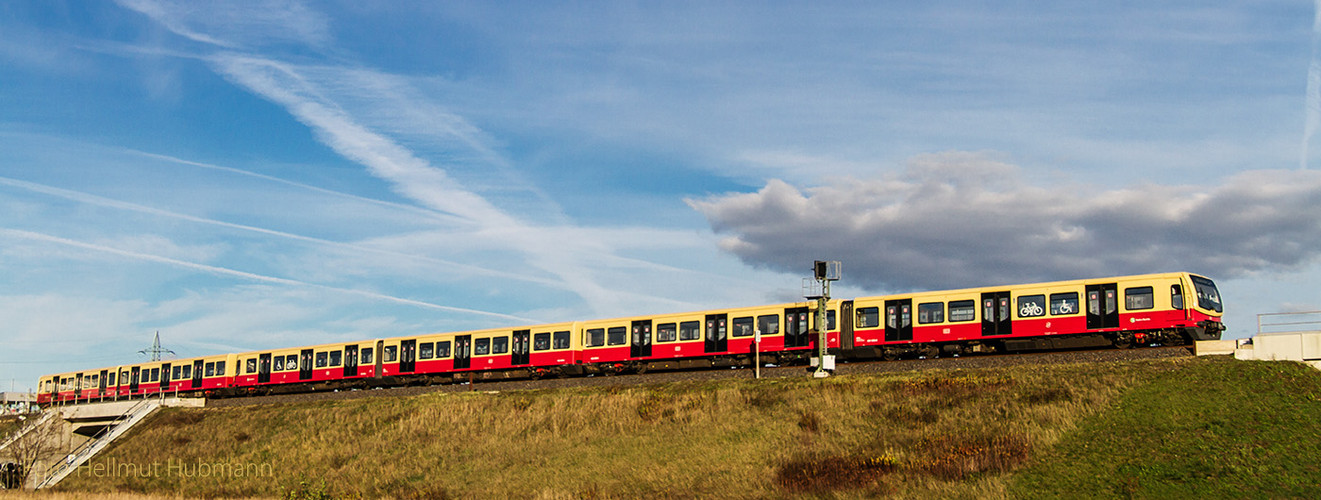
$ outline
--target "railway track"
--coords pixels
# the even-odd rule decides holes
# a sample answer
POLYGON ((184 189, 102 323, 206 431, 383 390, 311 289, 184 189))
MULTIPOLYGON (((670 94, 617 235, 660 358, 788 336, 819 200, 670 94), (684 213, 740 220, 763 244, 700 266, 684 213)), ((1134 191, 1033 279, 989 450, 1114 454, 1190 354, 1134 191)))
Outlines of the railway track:
MULTIPOLYGON (((289 394, 208 400, 207 407, 227 407, 357 399, 375 397, 401 397, 437 392, 504 391, 571 387, 598 387, 625 386, 695 380, 714 380, 732 378, 753 378, 753 370, 748 368, 657 372, 607 376, 576 377, 534 380, 489 381, 472 384, 457 384, 289 394)), ((1014 354, 998 354, 889 361, 840 362, 837 366, 836 375, 868 373, 901 372, 940 369, 975 369, 1040 364, 1064 364, 1119 361, 1193 356, 1192 348, 1188 346, 1165 346, 1130 349, 1108 349, 1060 351, 1014 354)), ((803 366, 767 367, 762 369, 762 378, 811 377, 810 372, 803 366)))

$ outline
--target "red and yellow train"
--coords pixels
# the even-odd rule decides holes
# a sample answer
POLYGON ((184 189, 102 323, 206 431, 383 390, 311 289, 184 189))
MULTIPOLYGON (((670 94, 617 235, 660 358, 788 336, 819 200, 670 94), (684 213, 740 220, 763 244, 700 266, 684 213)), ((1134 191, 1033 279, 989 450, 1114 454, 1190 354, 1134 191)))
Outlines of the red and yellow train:
POLYGON ((827 304, 826 325, 818 325, 817 301, 750 307, 406 336, 141 363, 44 376, 39 381, 39 404, 131 398, 163 393, 217 397, 496 379, 752 365, 755 352, 768 364, 790 364, 805 361, 816 346, 817 329, 824 326, 830 350, 848 360, 1114 346, 1168 345, 1220 338, 1222 306, 1217 288, 1210 278, 1180 272, 830 300, 827 304))

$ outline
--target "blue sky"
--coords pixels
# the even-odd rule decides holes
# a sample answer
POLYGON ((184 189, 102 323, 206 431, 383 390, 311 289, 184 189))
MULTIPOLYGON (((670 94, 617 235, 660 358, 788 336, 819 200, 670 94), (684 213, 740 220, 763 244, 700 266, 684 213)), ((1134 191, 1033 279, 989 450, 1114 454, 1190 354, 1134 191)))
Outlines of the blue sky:
POLYGON ((1321 218, 1320 142, 1321 87, 1315 5, 1306 2, 1016 3, 938 2, 912 6, 873 2, 567 2, 122 2, 17 1, 0 4, 0 320, 2 389, 30 387, 39 374, 137 361, 155 331, 181 356, 426 332, 754 304, 795 299, 813 258, 844 261, 838 296, 1179 270, 1207 274, 1223 288, 1231 337, 1250 336, 1258 313, 1321 309, 1321 218))

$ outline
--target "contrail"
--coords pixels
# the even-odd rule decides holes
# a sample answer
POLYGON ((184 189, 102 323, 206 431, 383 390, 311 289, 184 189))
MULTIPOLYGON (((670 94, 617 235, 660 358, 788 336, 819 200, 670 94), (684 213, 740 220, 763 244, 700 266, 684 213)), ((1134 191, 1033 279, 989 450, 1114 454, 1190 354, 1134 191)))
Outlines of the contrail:
POLYGON ((117 255, 140 260, 159 263, 225 276, 235 277, 257 282, 314 288, 402 304, 452 312, 487 316, 524 323, 534 323, 535 320, 505 314, 441 305, 410 299, 401 298, 369 291, 341 288, 289 279, 268 276, 154 255, 114 248, 35 232, 0 227, 0 235, 17 238, 53 243, 117 255))
POLYGON ((1305 107, 1305 124, 1302 142, 1300 161, 1300 169, 1308 169, 1310 150, 1310 141, 1321 124, 1321 61, 1318 61, 1318 49, 1321 44, 1321 0, 1314 0, 1314 18, 1312 40, 1312 52, 1307 81, 1305 107))
POLYGON ((428 256, 421 256, 355 244, 339 242, 257 227, 183 214, 103 197, 82 192, 49 186, 0 176, 0 185, 6 185, 90 205, 143 213, 163 217, 251 232, 325 246, 436 264, 481 275, 531 282, 553 287, 564 287, 558 282, 517 273, 499 271, 428 256))

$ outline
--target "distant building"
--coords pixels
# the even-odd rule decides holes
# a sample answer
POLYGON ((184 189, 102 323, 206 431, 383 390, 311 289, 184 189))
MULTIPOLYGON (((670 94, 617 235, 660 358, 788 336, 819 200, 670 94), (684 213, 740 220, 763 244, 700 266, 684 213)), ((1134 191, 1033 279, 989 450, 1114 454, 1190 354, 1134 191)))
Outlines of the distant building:
POLYGON ((0 414, 9 414, 28 413, 36 410, 36 400, 35 395, 31 393, 13 392, 0 392, 0 414))

